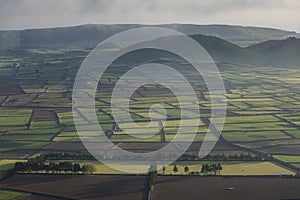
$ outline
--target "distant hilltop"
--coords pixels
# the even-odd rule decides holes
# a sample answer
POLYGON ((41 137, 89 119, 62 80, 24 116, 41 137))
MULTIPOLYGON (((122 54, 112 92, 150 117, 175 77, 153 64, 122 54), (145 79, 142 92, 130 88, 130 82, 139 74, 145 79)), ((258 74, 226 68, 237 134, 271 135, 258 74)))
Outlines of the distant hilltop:
MULTIPOLYGON (((206 49, 216 63, 234 64, 250 66, 269 66, 292 67, 300 67, 300 36, 298 33, 275 29, 251 27, 232 26, 224 25, 193 25, 171 24, 169 25, 159 25, 159 26, 180 31, 189 35, 206 49)), ((86 49, 92 49, 100 42, 113 35, 123 31, 135 28, 142 27, 142 25, 96 25, 91 24, 79 26, 61 28, 35 29, 16 31, 0 31, 0 48, 3 51, 8 50, 57 49, 67 50, 86 49)), ((148 51, 136 52, 124 60, 127 64, 140 59, 151 59, 156 58, 154 50, 148 51)), ((166 54, 164 55, 169 57, 172 55, 166 54)))
MULTIPOLYGON (((35 29, 0 31, 0 50, 13 49, 53 48, 92 48, 105 39, 113 35, 126 30, 147 26, 151 25, 127 24, 108 25, 96 24, 88 24, 79 26, 56 28, 35 29)), ((242 47, 253 45, 270 40, 283 40, 290 37, 300 38, 299 34, 295 32, 269 28, 250 27, 223 25, 203 25, 181 24, 168 24, 164 25, 154 25, 157 27, 161 27, 173 29, 189 35, 195 35, 199 34, 209 36, 214 36, 235 44, 242 47)))

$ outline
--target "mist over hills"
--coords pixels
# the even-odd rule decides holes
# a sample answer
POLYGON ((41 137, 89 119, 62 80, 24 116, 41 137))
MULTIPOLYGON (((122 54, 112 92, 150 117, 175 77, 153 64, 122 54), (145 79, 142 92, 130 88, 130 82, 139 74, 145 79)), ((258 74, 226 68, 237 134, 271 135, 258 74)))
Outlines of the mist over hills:
MULTIPOLYGON (((276 66, 291 67, 300 66, 300 39, 297 39, 300 35, 295 32, 266 28, 249 27, 222 25, 199 25, 177 24, 171 24, 158 26, 173 29, 189 35, 204 47, 216 62, 221 63, 230 63, 261 66, 276 66), (240 47, 250 45, 249 47, 240 47)), ((53 48, 72 49, 82 49, 95 47, 98 43, 115 34, 126 30, 141 27, 144 25, 127 24, 119 25, 97 25, 90 24, 86 25, 60 28, 36 29, 16 31, 0 31, 0 50, 15 49, 49 49, 53 48)), ((143 52, 148 55, 131 56, 138 57, 147 57, 151 58, 151 51, 143 52)))
MULTIPOLYGON (((106 25, 88 24, 86 25, 57 28, 33 29, 9 31, 0 31, 0 50, 11 49, 48 48, 92 48, 100 42, 114 34, 127 30, 140 27, 151 26, 149 25, 128 24, 112 25, 106 25)), ((210 36, 215 36, 244 47, 268 40, 278 40, 293 36, 294 37, 300 37, 300 35, 294 32, 276 29, 266 28, 219 25, 201 25, 179 24, 167 24, 165 25, 158 25, 155 27, 161 27, 173 29, 189 35, 194 35, 198 34, 210 36)))

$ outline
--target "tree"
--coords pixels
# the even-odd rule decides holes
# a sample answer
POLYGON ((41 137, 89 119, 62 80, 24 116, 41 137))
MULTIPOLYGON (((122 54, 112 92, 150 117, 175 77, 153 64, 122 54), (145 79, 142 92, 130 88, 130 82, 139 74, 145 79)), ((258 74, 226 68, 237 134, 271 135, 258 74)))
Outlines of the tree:
POLYGON ((164 174, 165 174, 166 168, 165 166, 162 167, 163 173, 164 174))
POLYGON ((203 163, 201 169, 200 173, 204 175, 206 173, 205 169, 205 165, 203 163))
POLYGON ((184 167, 184 172, 188 174, 189 170, 189 167, 187 166, 184 167))
POLYGON ((176 173, 178 172, 178 168, 176 164, 173 166, 173 170, 175 174, 176 173))
POLYGON ((85 164, 87 165, 83 165, 82 169, 83 173, 87 174, 86 173, 92 174, 96 171, 96 167, 94 165, 90 164, 85 164))
POLYGON ((81 171, 81 168, 79 164, 74 164, 73 168, 74 172, 79 173, 77 172, 81 171))
POLYGON ((209 167, 211 168, 211 173, 212 171, 214 176, 215 176, 217 172, 217 165, 215 164, 213 164, 209 167))
POLYGON ((220 163, 218 163, 217 166, 218 174, 221 175, 221 173, 222 167, 220 163))

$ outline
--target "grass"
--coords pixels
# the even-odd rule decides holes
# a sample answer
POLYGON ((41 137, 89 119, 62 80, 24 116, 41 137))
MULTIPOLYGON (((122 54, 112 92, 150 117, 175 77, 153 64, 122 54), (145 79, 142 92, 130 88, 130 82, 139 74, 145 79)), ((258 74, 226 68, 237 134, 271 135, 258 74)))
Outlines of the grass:
MULTIPOLYGON (((294 172, 288 170, 278 166, 270 162, 235 162, 229 161, 227 162, 220 162, 223 168, 221 172, 221 175, 263 175, 284 174, 294 174, 294 172)), ((166 169, 165 174, 185 174, 184 169, 185 166, 188 166, 190 172, 194 171, 195 172, 200 172, 201 168, 201 165, 205 163, 210 163, 208 162, 176 162, 179 171, 176 173, 174 173, 173 169, 173 165, 167 166, 166 169)), ((163 173, 162 169, 158 172, 163 175, 163 173)), ((217 163, 219 162, 215 162, 213 163, 217 163)))
POLYGON ((222 170, 222 174, 227 175, 264 175, 283 174, 294 174, 294 172, 288 170, 278 166, 270 162, 261 162, 259 163, 248 163, 232 164, 234 165, 229 164, 224 166, 224 170, 222 170))
MULTIPOLYGON (((81 165, 82 166, 87 164, 91 164, 95 166, 96 170, 94 173, 95 174, 128 174, 128 172, 120 171, 113 168, 111 168, 103 164, 98 161, 85 161, 81 160, 81 161, 76 160, 72 161, 72 160, 69 162, 77 163, 81 165)), ((132 170, 136 168, 136 164, 137 165, 145 170, 149 170, 149 166, 144 164, 140 164, 136 162, 132 164, 133 160, 131 163, 117 162, 110 162, 108 161, 112 167, 116 167, 116 168, 121 165, 123 169, 128 170, 132 170)), ((59 161, 50 161, 53 162, 61 162, 59 161)))
POLYGON ((269 131, 288 130, 295 130, 295 128, 287 123, 285 122, 259 122, 255 123, 243 123, 229 124, 225 124, 224 127, 223 131, 269 131))
POLYGON ((4 160, 0 160, 0 170, 6 170, 11 169, 13 168, 15 163, 18 162, 22 162, 27 160, 23 160, 9 159, 2 159, 4 160))
MULTIPOLYGON (((77 57, 66 59, 65 54, 28 54, 25 59, 17 52, 7 55, 3 52, 1 56, 1 63, 13 64, 19 60, 26 62, 17 70, 13 68, 0 68, 0 92, 2 85, 19 85, 29 95, 11 95, 10 100, 19 100, 11 105, 15 106, 29 102, 26 106, 32 106, 32 109, 20 108, 0 108, 0 152, 31 149, 39 149, 46 145, 53 135, 62 131, 53 141, 78 141, 78 137, 74 126, 71 99, 73 82, 77 71, 83 59, 77 57), (59 123, 53 118, 47 121, 33 120, 28 130, 26 125, 29 121, 33 109, 37 109, 36 107, 57 113, 59 123), (37 92, 41 92, 34 100, 30 100, 37 92)), ((289 123, 274 117, 278 116, 300 126, 300 113, 295 110, 299 107, 300 97, 298 79, 300 75, 300 69, 295 69, 272 67, 251 67, 231 66, 221 71, 228 94, 228 112, 223 134, 225 139, 235 142, 247 142, 271 140, 275 146, 281 139, 293 139, 281 131, 285 131, 300 139, 300 131, 289 123)), ((132 118, 139 121, 139 125, 146 125, 149 119, 148 110, 153 104, 161 104, 167 112, 169 118, 178 118, 182 112, 185 117, 194 117, 193 111, 181 111, 176 97, 165 89, 161 90, 150 85, 134 94, 130 109, 132 118)), ((104 131, 112 130, 114 121, 111 113, 110 102, 110 91, 96 93, 97 116, 104 131)), ((192 70, 184 67, 183 73, 189 78, 199 97, 199 106, 206 111, 200 112, 202 117, 208 115, 211 103, 209 94, 205 87, 205 83, 197 77, 195 78, 192 70)), ((129 68, 121 67, 115 67, 105 74, 101 82, 106 84, 106 88, 112 88, 118 79, 129 68)), ((158 134, 152 137, 144 139, 128 136, 120 131, 111 137, 112 141, 122 141, 126 142, 135 141, 160 142, 162 138, 158 134)), ((170 141, 175 135, 181 120, 169 119, 165 124, 166 141, 170 141)), ((200 122, 195 141, 203 141, 208 126, 200 122)), ((127 124, 129 130, 134 136, 147 135, 149 129, 144 128, 132 129, 130 124, 127 124)), ((185 120, 187 128, 193 124, 194 120, 185 120)), ((297 152, 297 148, 289 144, 289 151, 297 152)), ((97 131, 88 127, 82 127, 90 131, 97 131)), ((0 99, 4 100, 7 96, 2 95, 0 99)), ((156 117, 161 117, 160 113, 156 112, 156 117)), ((188 95, 184 98, 189 99, 188 95)))
POLYGON ((246 142, 255 141, 277 139, 286 139, 291 138, 280 131, 255 131, 253 132, 223 132, 222 135, 225 139, 231 142, 246 142))
POLYGON ((21 197, 26 195, 26 193, 16 191, 8 190, 0 189, 0 200, 13 200, 21 197))
POLYGON ((0 144, 0 152, 10 151, 21 150, 19 151, 28 150, 35 150, 40 149, 44 146, 48 144, 50 144, 50 142, 30 141, 1 141, 0 144))
MULTIPOLYGON (((291 175, 295 173, 293 172, 278 166, 270 162, 259 162, 225 161, 221 161, 222 168, 221 175, 275 175, 273 174, 291 175)), ((179 170, 177 173, 173 173, 173 165, 166 166, 166 169, 164 174, 186 174, 183 167, 188 166, 190 172, 200 172, 202 164, 208 163, 210 162, 190 161, 177 161, 176 164, 179 170)), ((95 166, 96 170, 93 174, 127 174, 128 172, 119 171, 115 169, 109 167, 97 161, 76 161, 78 160, 70 162, 78 163, 82 166, 86 164, 91 164, 95 166)), ((113 167, 123 166, 121 167, 126 170, 131 170, 135 169, 137 165, 144 170, 149 169, 149 165, 142 164, 135 162, 136 163, 128 162, 129 163, 119 162, 115 163, 113 162, 108 163, 113 167)), ((158 171, 159 174, 163 174, 162 169, 158 171)), ((58 160, 53 162, 59 162, 58 160)), ((217 161, 213 163, 218 163, 217 161)))
POLYGON ((275 158, 281 160, 285 162, 299 162, 300 164, 300 156, 283 155, 271 155, 275 158))
POLYGON ((28 122, 29 116, 7 116, 3 117, 0 117, 0 126, 22 126, 22 125, 24 126, 28 122))
POLYGON ((279 119, 271 115, 255 115, 253 116, 244 116, 230 117, 226 117, 226 123, 230 124, 235 123, 239 124, 242 123, 248 123, 265 122, 278 122, 279 120, 279 119))
POLYGON ((18 116, 22 117, 30 115, 32 111, 31 109, 0 109, 0 117, 14 116, 18 116))

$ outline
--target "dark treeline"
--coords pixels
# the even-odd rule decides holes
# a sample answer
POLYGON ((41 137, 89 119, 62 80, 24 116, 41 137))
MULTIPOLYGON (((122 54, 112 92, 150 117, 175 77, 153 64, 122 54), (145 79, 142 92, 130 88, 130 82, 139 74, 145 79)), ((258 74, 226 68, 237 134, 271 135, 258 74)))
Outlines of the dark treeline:
POLYGON ((202 165, 200 173, 204 175, 218 175, 216 174, 220 175, 221 174, 221 170, 223 169, 220 163, 216 164, 204 164, 202 165))
POLYGON ((58 158, 62 159, 66 157, 70 158, 74 158, 76 157, 70 154, 60 154, 52 153, 50 154, 46 154, 40 155, 34 158, 29 159, 27 162, 16 162, 14 167, 14 171, 18 173, 27 172, 34 172, 43 171, 50 172, 81 173, 90 173, 92 174, 96 170, 94 166, 90 164, 83 165, 82 167, 77 163, 73 163, 69 161, 65 161, 56 163, 52 162, 46 163, 47 160, 55 159, 53 158, 58 158))
MULTIPOLYGON (((202 161, 200 160, 209 161, 261 161, 265 159, 261 157, 260 156, 248 153, 237 153, 235 154, 227 154, 229 155, 223 154, 207 155, 206 157, 201 159, 195 154, 185 154, 181 156, 178 160, 181 161, 202 161)), ((48 160, 96 160, 93 156, 87 153, 47 153, 49 154, 45 154, 33 159, 48 160)), ((123 155, 109 155, 102 159, 113 160, 137 160, 144 159, 144 157, 138 158, 140 157, 127 157, 123 155)), ((163 160, 167 158, 169 158, 169 159, 174 157, 176 160, 176 155, 169 155, 166 157, 167 156, 159 155, 152 159, 155 160, 163 160)))
POLYGON ((92 155, 85 153, 47 153, 49 154, 44 154, 39 156, 40 158, 38 159, 49 160, 95 160, 95 159, 92 155))
POLYGON ((74 164, 70 162, 63 162, 55 163, 51 162, 48 164, 36 162, 32 162, 28 161, 29 162, 16 162, 14 168, 16 172, 35 172, 39 171, 54 172, 72 172, 76 173, 83 172, 82 170, 83 170, 81 166, 78 164, 74 164))

